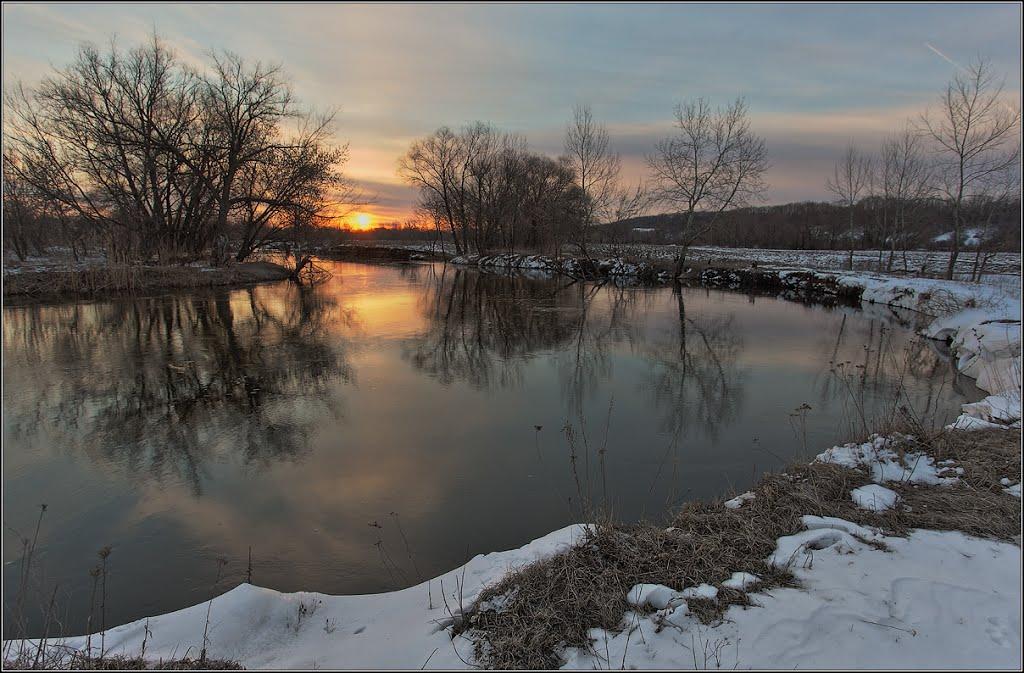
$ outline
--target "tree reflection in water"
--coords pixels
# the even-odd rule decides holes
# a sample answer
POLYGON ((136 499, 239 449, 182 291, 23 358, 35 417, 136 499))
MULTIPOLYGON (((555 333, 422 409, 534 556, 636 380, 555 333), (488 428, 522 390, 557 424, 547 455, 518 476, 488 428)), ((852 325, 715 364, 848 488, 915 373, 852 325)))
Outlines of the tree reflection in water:
MULTIPOLYGON (((658 515, 665 501, 718 497, 811 448, 845 439, 841 425, 850 397, 876 406, 899 387, 916 405, 954 411, 965 397, 942 354, 868 310, 830 309, 693 288, 628 288, 547 277, 491 274, 439 264, 395 266, 338 263, 332 281, 312 289, 281 283, 250 288, 45 306, 4 307, 5 552, 19 547, 14 531, 32 527, 41 501, 50 503, 43 534, 49 575, 77 593, 71 615, 82 625, 88 612, 89 568, 100 545, 114 543, 119 567, 116 621, 157 614, 208 598, 216 554, 244 560, 251 544, 259 559, 255 582, 277 589, 356 593, 403 587, 380 563, 377 530, 366 525, 398 511, 424 577, 436 575, 466 560, 465 554, 513 547, 580 518, 562 424, 573 424, 576 439, 591 442, 578 462, 588 494, 605 500, 624 521, 658 515), (813 407, 796 442, 788 414, 806 402, 813 407)), ((17 572, 16 551, 5 557, 5 586, 17 572)), ((392 552, 406 546, 396 530, 383 533, 392 552)), ((228 566, 240 580, 245 562, 228 566)))
POLYGON ((412 365, 446 384, 461 380, 480 388, 516 386, 523 381, 523 369, 531 357, 543 351, 559 351, 556 363, 566 418, 583 422, 585 405, 613 375, 613 352, 622 346, 649 362, 649 380, 643 388, 663 415, 662 429, 673 434, 696 424, 709 433, 733 420, 742 401, 741 370, 737 363, 744 344, 730 317, 704 314, 687 315, 683 291, 677 288, 671 296, 679 317, 673 329, 663 330, 649 324, 646 314, 654 310, 653 303, 667 299, 665 291, 573 282, 562 278, 537 280, 516 275, 492 274, 447 267, 431 276, 419 307, 427 319, 426 330, 410 342, 405 352, 412 365))
POLYGON ((5 412, 11 439, 20 439, 34 432, 47 414, 69 447, 77 447, 92 457, 162 481, 171 477, 186 481, 195 494, 201 493, 203 464, 221 452, 243 450, 245 462, 260 466, 303 456, 310 432, 324 412, 338 417, 342 408, 327 388, 334 379, 349 380, 353 375, 342 344, 329 338, 330 327, 351 317, 330 295, 299 285, 280 284, 273 287, 52 306, 31 306, 9 309, 5 316, 5 351, 17 361, 55 364, 58 375, 42 386, 30 384, 5 412))

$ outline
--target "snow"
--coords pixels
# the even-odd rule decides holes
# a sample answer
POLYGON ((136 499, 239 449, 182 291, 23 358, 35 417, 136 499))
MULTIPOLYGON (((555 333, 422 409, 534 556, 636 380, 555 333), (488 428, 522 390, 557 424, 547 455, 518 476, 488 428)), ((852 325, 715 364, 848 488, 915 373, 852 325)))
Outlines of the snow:
POLYGON ((851 498, 860 508, 873 511, 882 511, 894 508, 899 500, 898 494, 892 490, 878 484, 870 484, 854 489, 851 493, 851 498))
MULTIPOLYGON (((849 250, 807 250, 748 248, 736 248, 716 246, 691 246, 688 250, 688 258, 712 263, 731 262, 754 263, 762 267, 791 268, 800 267, 808 269, 833 270, 845 268, 849 255, 849 250)), ((628 256, 646 260, 671 260, 679 251, 679 247, 669 244, 634 243, 630 244, 597 244, 589 246, 592 254, 628 256)), ((923 267, 927 272, 936 273, 943 271, 948 263, 949 253, 945 251, 914 250, 906 252, 907 272, 919 272, 923 267)), ((1021 266, 1021 254, 1015 252, 995 253, 986 266, 986 274, 1014 274, 1019 277, 1021 266)), ((888 261, 889 251, 867 250, 855 250, 854 255, 854 268, 858 270, 877 269, 880 253, 884 264, 888 261)), ((955 271, 960 275, 967 275, 975 264, 975 254, 960 254, 955 271)), ((894 261, 893 270, 904 270, 903 253, 898 252, 894 261)))
POLYGON ((831 448, 815 456, 815 462, 829 463, 852 468, 863 466, 868 469, 874 482, 881 484, 888 482, 898 482, 931 485, 948 485, 958 482, 956 467, 936 465, 933 458, 924 453, 906 450, 901 452, 895 450, 898 443, 914 439, 904 436, 883 437, 878 435, 872 435, 866 443, 849 443, 831 448))
POLYGON ((978 402, 966 404, 961 407, 964 413, 976 418, 992 422, 1013 423, 1021 418, 1021 395, 1019 390, 1013 390, 994 395, 990 395, 978 402))
POLYGON ((957 532, 913 531, 908 538, 877 537, 886 549, 879 549, 847 532, 853 525, 840 528, 805 531, 818 548, 803 552, 790 568, 804 586, 751 595, 757 607, 730 606, 722 623, 706 627, 690 614, 626 614, 621 633, 593 629, 594 651, 566 650, 567 668, 680 668, 865 669, 982 668, 1019 669, 1021 662, 1020 575, 1021 549, 1015 545, 969 537, 957 532))
MULTIPOLYGON (((677 591, 664 584, 635 584, 627 593, 626 600, 629 605, 638 608, 651 608, 657 610, 671 609, 677 606, 685 604, 687 599, 695 599, 714 600, 718 593, 718 588, 712 585, 702 583, 696 586, 677 591)), ((743 573, 736 573, 740 575, 746 575, 743 573)))
POLYGON ((731 509, 739 509, 745 503, 755 499, 755 494, 748 491, 724 502, 724 507, 731 509))
POLYGON ((1008 429, 1012 427, 1004 424, 995 423, 974 417, 966 413, 959 415, 954 422, 945 426, 947 429, 972 431, 977 430, 1000 429, 1008 429))
MULTIPOLYGON (((581 539, 585 527, 574 524, 546 535, 518 549, 476 556, 462 567, 411 588, 383 594, 338 596, 309 592, 285 593, 243 584, 212 600, 208 656, 238 661, 247 668, 311 669, 316 668, 429 668, 466 668, 472 654, 473 642, 461 637, 452 640, 447 629, 462 606, 468 607, 483 587, 496 581, 510 570, 556 553, 581 539)), ((106 640, 108 653, 138 655, 148 625, 147 658, 181 657, 190 646, 193 658, 201 647, 208 602, 175 612, 141 620, 108 630, 106 640)), ((85 637, 66 638, 66 646, 85 649, 85 637)))
POLYGON ((684 589, 681 593, 684 598, 690 599, 697 598, 695 599, 713 600, 717 598, 718 590, 715 586, 704 583, 697 586, 684 589))
POLYGON ((626 599, 629 604, 639 608, 650 607, 658 610, 662 610, 674 605, 685 603, 683 595, 667 586, 656 584, 638 584, 633 586, 627 594, 626 599))
POLYGON ((761 581, 761 578, 755 574, 743 572, 734 572, 730 578, 722 583, 722 587, 740 590, 745 590, 755 585, 761 581))

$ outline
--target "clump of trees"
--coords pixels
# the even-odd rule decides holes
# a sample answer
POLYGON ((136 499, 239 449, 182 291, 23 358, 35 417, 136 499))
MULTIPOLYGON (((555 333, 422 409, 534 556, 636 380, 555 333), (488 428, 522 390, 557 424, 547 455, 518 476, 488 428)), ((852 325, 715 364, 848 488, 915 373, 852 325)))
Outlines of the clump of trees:
POLYGON ((983 273, 985 262, 1002 241, 995 225, 1020 214, 1020 108, 1004 96, 1002 84, 995 79, 990 63, 980 58, 964 69, 960 67, 935 105, 901 133, 884 140, 877 161, 851 146, 845 151, 825 185, 848 214, 849 265, 851 269, 857 235, 856 216, 860 210, 861 245, 873 243, 879 247, 879 268, 883 268, 882 247, 890 251, 884 268, 891 271, 897 247, 905 251, 909 245, 922 242, 920 236, 914 236, 915 219, 928 212, 939 213, 937 220, 947 222, 950 254, 945 276, 952 279, 966 231, 972 231, 976 255, 971 276, 973 280, 983 273))
POLYGON ((99 245, 108 258, 123 262, 209 259, 213 264, 245 259, 259 249, 344 214, 345 205, 356 201, 356 186, 340 172, 347 158, 347 148, 332 141, 333 113, 318 115, 299 106, 279 67, 247 63, 234 53, 215 53, 201 70, 184 65, 155 34, 150 42, 125 51, 113 44, 104 52, 91 45, 82 46, 75 61, 31 88, 19 83, 5 98, 4 204, 6 240, 19 256, 27 254, 35 241, 60 241, 77 255, 89 244, 99 245))
POLYGON ((1009 195, 1019 193, 1020 179, 1019 167, 1021 110, 1003 97, 1003 85, 996 81, 987 62, 981 59, 959 71, 948 85, 937 106, 921 116, 919 130, 932 144, 935 160, 935 191, 948 205, 952 213, 953 237, 946 278, 952 278, 960 247, 962 230, 969 225, 986 230, 995 206, 1009 195))
POLYGON ((609 134, 587 105, 575 107, 566 131, 562 156, 555 159, 530 151, 523 139, 478 122, 456 131, 446 127, 414 143, 400 163, 400 173, 420 190, 420 214, 441 235, 450 236, 458 253, 512 251, 518 247, 560 252, 567 243, 589 258, 589 243, 630 241, 677 244, 676 271, 682 271, 689 246, 700 244, 808 249, 846 249, 850 269, 857 249, 878 250, 878 269, 895 271, 902 252, 902 268, 909 272, 906 251, 916 248, 951 247, 946 276, 952 277, 965 235, 976 254, 971 276, 977 279, 996 250, 1019 249, 1020 187, 1020 108, 1006 99, 987 62, 980 60, 955 74, 936 108, 882 141, 878 154, 849 144, 824 183, 836 201, 762 206, 768 162, 765 140, 752 130, 748 109, 742 98, 720 108, 699 97, 674 107, 674 132, 656 144, 647 158, 648 183, 626 188, 620 177, 621 158, 612 151, 609 134), (648 216, 642 214, 656 204, 664 214, 648 216))
POLYGON ((444 126, 424 139, 416 140, 399 162, 399 174, 420 192, 419 212, 434 225, 436 231, 450 234, 457 253, 511 251, 520 248, 558 252, 564 244, 574 244, 586 256, 588 233, 595 225, 635 215, 646 206, 642 184, 630 190, 619 183, 620 158, 610 150, 607 130, 594 119, 588 106, 578 106, 566 133, 564 156, 553 158, 531 150, 521 136, 499 131, 489 124, 476 122, 457 130, 444 126))
POLYGON ((560 245, 569 239, 572 232, 580 228, 585 217, 584 195, 575 183, 573 172, 567 161, 548 157, 531 151, 520 136, 499 131, 489 124, 476 122, 457 130, 442 127, 424 139, 415 141, 399 163, 399 173, 409 183, 420 189, 419 211, 441 231, 450 233, 457 253, 504 251, 514 251, 517 246, 535 249, 560 245))

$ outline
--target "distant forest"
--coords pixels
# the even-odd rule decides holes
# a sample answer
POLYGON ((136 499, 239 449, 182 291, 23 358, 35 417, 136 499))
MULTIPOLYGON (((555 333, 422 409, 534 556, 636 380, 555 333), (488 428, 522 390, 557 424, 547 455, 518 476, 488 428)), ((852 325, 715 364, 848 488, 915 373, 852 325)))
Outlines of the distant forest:
MULTIPOLYGON (((715 227, 696 240, 694 244, 773 249, 849 249, 850 237, 846 228, 848 215, 846 206, 820 201, 804 201, 776 205, 749 207, 733 210, 715 227)), ((592 240, 597 243, 677 243, 683 235, 686 216, 682 212, 639 216, 593 226, 592 240)), ((962 232, 961 245, 969 249, 980 248, 987 251, 1021 251, 1021 199, 1005 199, 994 209, 989 224, 962 232)), ((948 250, 952 240, 951 214, 945 202, 936 200, 921 207, 914 222, 909 223, 898 248, 948 250)), ((338 238, 350 241, 375 240, 415 240, 436 239, 435 230, 418 228, 395 222, 390 226, 364 231, 338 231, 338 238)), ((854 247, 858 249, 890 249, 892 242, 881 226, 868 226, 854 233, 854 247)), ((857 222, 883 222, 885 205, 881 198, 866 198, 855 207, 857 222)), ((697 212, 698 219, 710 216, 697 212)))
MULTIPOLYGON (((788 249, 849 249, 850 236, 846 229, 847 207, 827 202, 806 201, 769 206, 749 207, 733 210, 716 228, 712 228, 694 242, 699 245, 788 249)), ((985 224, 962 231, 961 246, 998 251, 1021 251, 1021 199, 1006 199, 993 209, 991 219, 985 224)), ((610 242, 673 243, 679 237, 683 222, 683 214, 660 214, 635 217, 604 225, 598 238, 610 242)), ((952 240, 951 214, 946 203, 936 200, 921 207, 915 218, 900 235, 907 240, 900 242, 899 248, 947 250, 952 240)), ((881 198, 868 198, 856 204, 856 221, 869 223, 854 232, 854 247, 858 249, 889 249, 892 242, 883 227, 885 205, 881 198)))

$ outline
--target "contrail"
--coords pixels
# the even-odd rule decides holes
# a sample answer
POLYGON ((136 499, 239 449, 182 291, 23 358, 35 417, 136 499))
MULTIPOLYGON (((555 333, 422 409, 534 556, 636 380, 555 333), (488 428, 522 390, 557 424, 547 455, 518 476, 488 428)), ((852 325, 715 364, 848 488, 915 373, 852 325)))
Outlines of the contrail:
POLYGON ((938 49, 926 41, 924 45, 930 50, 949 63, 960 69, 963 67, 961 66, 953 60, 947 56, 938 49))

